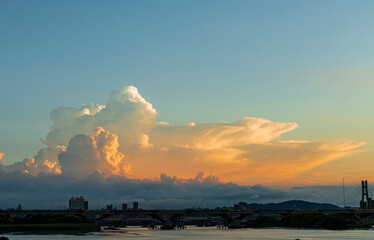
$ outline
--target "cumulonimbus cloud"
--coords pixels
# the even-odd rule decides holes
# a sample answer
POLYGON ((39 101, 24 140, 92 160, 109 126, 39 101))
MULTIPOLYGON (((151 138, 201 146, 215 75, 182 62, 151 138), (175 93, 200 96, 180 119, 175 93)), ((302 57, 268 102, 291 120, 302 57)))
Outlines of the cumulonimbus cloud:
POLYGON ((51 130, 43 141, 46 146, 35 157, 4 167, 9 171, 19 170, 31 174, 50 173, 81 177, 87 176, 95 171, 101 172, 106 178, 111 175, 130 176, 134 178, 154 178, 164 173, 186 179, 190 178, 198 172, 204 172, 218 177, 224 182, 235 182, 245 184, 280 182, 286 182, 300 174, 322 164, 359 152, 363 142, 341 141, 275 141, 278 137, 298 127, 296 123, 289 122, 281 123, 261 118, 247 117, 233 123, 209 123, 177 125, 156 121, 157 112, 150 103, 143 98, 135 87, 129 86, 112 92, 106 104, 84 104, 80 108, 62 107, 51 112, 50 117, 53 123, 51 130), (130 174, 130 163, 132 171, 130 174))
POLYGON ((122 176, 130 174, 130 166, 125 160, 124 154, 118 151, 119 145, 117 139, 117 135, 110 133, 99 127, 94 132, 93 136, 85 134, 80 134, 73 137, 70 141, 66 151, 62 152, 58 155, 58 159, 61 166, 62 173, 71 177, 84 177, 97 171, 108 177, 113 174, 122 176))

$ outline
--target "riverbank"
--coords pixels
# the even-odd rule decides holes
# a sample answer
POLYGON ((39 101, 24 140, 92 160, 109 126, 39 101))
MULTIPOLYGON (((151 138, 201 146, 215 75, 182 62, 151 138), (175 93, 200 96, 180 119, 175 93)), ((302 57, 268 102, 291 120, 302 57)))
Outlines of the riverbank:
POLYGON ((263 228, 270 227, 300 228, 307 229, 322 229, 335 230, 358 229, 370 229, 374 223, 374 221, 370 219, 367 219, 363 222, 358 221, 358 219, 353 216, 349 216, 338 214, 328 215, 317 213, 315 214, 292 214, 284 217, 280 220, 276 219, 272 217, 264 216, 260 216, 247 227, 259 227, 263 228))
POLYGON ((90 223, 49 223, 45 224, 0 224, 0 234, 9 233, 15 233, 36 234, 82 234, 92 232, 100 231, 100 226, 96 224, 90 223))
POLYGON ((0 219, 0 234, 5 233, 14 233, 37 234, 82 234, 91 232, 100 231, 100 226, 94 223, 83 216, 44 215, 31 215, 29 216, 13 218, 8 217, 4 217, 0 219))

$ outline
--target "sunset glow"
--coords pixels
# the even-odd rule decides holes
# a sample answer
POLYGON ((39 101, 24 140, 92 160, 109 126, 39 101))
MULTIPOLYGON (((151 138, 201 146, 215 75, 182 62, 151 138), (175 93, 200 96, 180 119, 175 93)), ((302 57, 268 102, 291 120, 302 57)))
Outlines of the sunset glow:
MULTIPOLYGON (((87 199, 95 199, 100 210, 108 201, 137 201, 146 207, 189 208, 200 198, 212 206, 231 206, 238 202, 270 202, 300 199, 344 205, 341 191, 344 177, 347 194, 364 180, 374 183, 374 139, 373 88, 374 38, 372 13, 374 9, 374 1, 277 1, 245 0, 225 1, 219 0, 97 1, 2 0, 0 4, 0 193, 0 209, 12 208, 9 204, 23 201, 31 208, 48 208, 53 201, 64 202, 68 197, 84 195, 87 199)), ((358 206, 360 196, 354 193, 351 206, 358 206)))
POLYGON ((214 176, 225 182, 233 182, 243 184, 287 184, 305 172, 323 164, 365 151, 364 142, 342 141, 303 141, 295 140, 281 141, 277 140, 281 135, 298 127, 298 123, 281 123, 261 118, 247 117, 233 123, 210 123, 179 125, 156 122, 156 109, 142 97, 134 86, 128 86, 112 92, 106 105, 95 104, 83 105, 79 108, 62 107, 52 111, 51 117, 53 121, 52 130, 43 141, 46 145, 35 157, 4 167, 11 171, 20 170, 34 175, 42 172, 67 175, 82 178, 97 172, 104 176, 117 175, 140 179, 144 178, 155 179, 162 174, 166 174, 187 179, 201 172, 214 176))

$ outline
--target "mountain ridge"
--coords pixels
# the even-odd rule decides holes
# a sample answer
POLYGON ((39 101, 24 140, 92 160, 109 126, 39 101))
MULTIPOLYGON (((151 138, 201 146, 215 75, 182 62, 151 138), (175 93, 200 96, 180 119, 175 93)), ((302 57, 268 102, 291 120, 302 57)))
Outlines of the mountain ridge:
POLYGON ((342 208, 333 204, 327 203, 317 203, 300 200, 290 200, 288 201, 277 203, 269 203, 265 204, 253 203, 247 204, 247 209, 268 210, 311 210, 315 209, 324 210, 337 210, 342 208))

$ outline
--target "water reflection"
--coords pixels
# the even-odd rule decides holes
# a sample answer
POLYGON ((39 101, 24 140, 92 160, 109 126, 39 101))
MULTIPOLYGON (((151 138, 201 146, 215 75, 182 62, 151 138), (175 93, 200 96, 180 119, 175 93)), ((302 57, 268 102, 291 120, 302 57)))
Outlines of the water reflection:
POLYGON ((77 239, 82 240, 89 239, 106 240, 133 239, 143 239, 147 240, 160 239, 204 239, 208 240, 227 239, 245 239, 268 240, 292 240, 296 239, 305 240, 335 239, 344 240, 368 240, 374 239, 374 230, 346 230, 342 231, 322 230, 288 229, 271 228, 263 229, 220 229, 205 227, 204 228, 190 226, 185 230, 172 230, 168 231, 158 230, 149 230, 146 228, 136 228, 132 227, 115 230, 105 231, 98 233, 93 233, 85 235, 5 235, 11 240, 73 240, 77 239))

